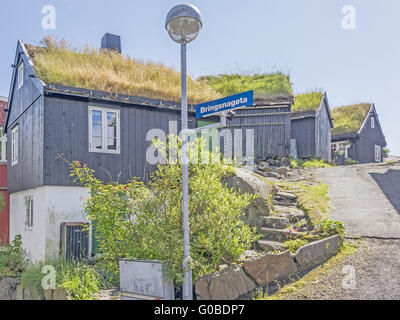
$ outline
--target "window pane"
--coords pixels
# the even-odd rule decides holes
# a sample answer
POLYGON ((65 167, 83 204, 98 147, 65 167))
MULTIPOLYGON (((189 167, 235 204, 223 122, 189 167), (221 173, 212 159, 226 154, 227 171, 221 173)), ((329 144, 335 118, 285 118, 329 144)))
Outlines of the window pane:
POLYGON ((100 149, 101 151, 102 147, 102 138, 100 137, 93 137, 92 140, 92 148, 96 149, 100 149))
POLYGON ((116 123, 116 113, 114 112, 107 112, 107 124, 110 125, 114 125, 115 127, 116 123))
POLYGON ((93 110, 92 113, 92 123, 96 123, 101 124, 102 122, 102 112, 97 110, 93 110))
POLYGON ((117 150, 117 143, 116 138, 108 138, 107 141, 107 146, 108 150, 117 150))
POLYGON ((100 137, 101 139, 102 135, 102 128, 101 124, 95 124, 95 122, 92 126, 92 136, 95 137, 100 137))

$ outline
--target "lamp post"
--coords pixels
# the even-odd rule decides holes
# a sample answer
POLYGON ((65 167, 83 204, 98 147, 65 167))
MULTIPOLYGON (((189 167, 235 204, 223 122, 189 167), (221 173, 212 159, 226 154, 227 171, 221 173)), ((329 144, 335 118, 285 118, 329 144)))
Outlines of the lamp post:
POLYGON ((188 181, 189 180, 188 165, 187 127, 188 129, 187 118, 187 94, 186 49, 186 44, 191 42, 197 37, 202 26, 201 15, 199 10, 194 6, 190 4, 181 4, 173 7, 167 14, 165 27, 172 39, 176 42, 181 44, 181 119, 182 123, 181 127, 182 137, 182 154, 183 200, 183 220, 184 250, 183 269, 184 273, 183 296, 184 300, 193 300, 192 277, 192 272, 190 268, 190 250, 189 227, 189 207, 188 198, 189 194, 188 181))

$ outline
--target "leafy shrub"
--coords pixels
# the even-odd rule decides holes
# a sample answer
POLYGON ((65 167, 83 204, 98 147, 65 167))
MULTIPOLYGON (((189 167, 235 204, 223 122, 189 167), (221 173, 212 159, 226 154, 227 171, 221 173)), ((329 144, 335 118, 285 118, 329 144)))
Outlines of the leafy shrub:
POLYGON ((322 159, 319 159, 315 158, 313 159, 308 160, 296 159, 291 159, 290 162, 290 167, 294 169, 299 168, 305 168, 303 169, 312 168, 319 168, 332 167, 333 165, 329 163, 322 159))
POLYGON ((351 158, 346 158, 344 163, 346 164, 344 165, 349 165, 358 164, 359 162, 354 160, 351 158))
MULTIPOLYGON (((105 184, 95 178, 93 170, 75 161, 71 165, 71 175, 78 182, 90 190, 90 196, 86 201, 84 206, 89 220, 96 225, 98 239, 99 259, 110 272, 118 276, 118 259, 129 258, 157 260, 166 262, 166 275, 177 282, 182 281, 183 238, 182 229, 182 167, 179 161, 175 162, 168 159, 166 150, 175 150, 179 155, 181 143, 177 137, 169 137, 170 142, 166 144, 155 140, 154 145, 167 160, 167 164, 158 166, 147 185, 137 179, 133 179, 125 185, 113 182, 105 184)), ((221 262, 232 263, 260 237, 254 231, 240 220, 244 208, 253 200, 254 196, 240 194, 223 186, 220 179, 231 171, 219 161, 221 154, 213 154, 206 150, 203 141, 192 141, 189 146, 190 163, 189 168, 189 202, 191 251, 193 274, 194 279, 215 270, 221 262), (195 161, 200 152, 203 158, 211 160, 209 164, 200 164, 195 161)))
POLYGON ((289 240, 285 242, 284 241, 283 247, 284 247, 292 253, 294 253, 301 247, 307 244, 308 242, 308 241, 301 239, 296 239, 294 240, 289 240))
POLYGON ((338 234, 342 236, 346 235, 345 234, 345 227, 343 223, 339 221, 335 221, 328 219, 324 219, 316 224, 315 227, 315 231, 323 236, 328 236, 338 234))
POLYGON ((109 280, 99 272, 95 266, 90 265, 84 261, 72 261, 74 262, 60 260, 56 261, 35 264, 26 268, 21 277, 21 283, 23 287, 38 292, 42 290, 42 279, 46 275, 42 273, 42 268, 46 265, 51 265, 55 268, 56 274, 56 286, 65 290, 71 300, 91 300, 100 290, 109 286, 109 280))
POLYGON ((383 150, 383 158, 388 158, 389 157, 390 149, 389 149, 385 147, 381 150, 383 150))
POLYGON ((0 276, 16 276, 20 274, 24 269, 26 265, 25 257, 25 253, 22 247, 22 243, 21 236, 17 235, 13 241, 8 245, 1 248, 0 253, 0 276))
MULTIPOLYGON (((0 211, 3 209, 6 204, 5 201, 3 193, 0 193, 0 211)), ((0 244, 1 246, 1 242, 0 244)))

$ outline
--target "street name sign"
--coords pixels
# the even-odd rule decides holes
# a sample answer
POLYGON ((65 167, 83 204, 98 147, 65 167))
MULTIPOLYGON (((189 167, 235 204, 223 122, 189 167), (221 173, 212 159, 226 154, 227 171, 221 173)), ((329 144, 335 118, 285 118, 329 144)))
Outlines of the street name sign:
POLYGON ((203 117, 208 116, 225 111, 227 111, 239 108, 253 105, 253 91, 244 92, 212 101, 207 102, 196 105, 196 118, 198 119, 203 117))

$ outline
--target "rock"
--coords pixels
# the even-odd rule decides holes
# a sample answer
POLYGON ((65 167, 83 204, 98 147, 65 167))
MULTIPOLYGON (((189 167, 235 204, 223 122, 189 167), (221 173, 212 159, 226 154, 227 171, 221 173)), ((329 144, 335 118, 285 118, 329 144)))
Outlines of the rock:
POLYGON ((254 258, 249 258, 243 262, 243 267, 246 273, 255 280, 257 284, 264 287, 269 283, 278 280, 282 280, 287 278, 297 272, 297 268, 293 258, 287 250, 285 252, 277 254, 273 254, 267 253, 254 258))
POLYGON ((0 279, 0 300, 11 300, 14 298, 17 287, 20 282, 18 279, 9 277, 5 277, 0 279))
POLYGON ((53 292, 53 300, 68 300, 67 295, 64 289, 54 289, 53 292))
POLYGON ((291 163, 290 162, 289 158, 285 157, 282 157, 281 159, 281 163, 286 166, 287 166, 291 163))
POLYGON ((44 293, 45 300, 53 300, 53 294, 52 289, 46 289, 45 288, 44 293))
POLYGON ((45 296, 43 290, 39 289, 29 288, 24 288, 24 300, 45 300, 45 296))
POLYGON ((274 166, 276 164, 276 160, 271 158, 269 159, 267 159, 267 161, 270 165, 274 166))
POLYGON ((255 283, 246 275, 241 267, 236 266, 225 268, 223 271, 204 276, 198 279, 195 284, 195 290, 198 300, 232 300, 237 299, 241 296, 247 294, 255 289, 256 287, 255 283))
POLYGON ((15 292, 14 297, 13 299, 16 300, 24 300, 24 290, 22 285, 20 285, 22 284, 18 285, 15 292))
POLYGON ((228 188, 232 188, 242 193, 252 193, 258 196, 263 199, 267 199, 269 197, 271 186, 270 188, 269 184, 260 177, 253 173, 244 169, 236 168, 233 176, 226 178, 222 179, 222 181, 228 188))
POLYGON ((288 173, 288 169, 287 168, 283 166, 284 167, 278 167, 280 168, 276 169, 276 173, 280 174, 281 175, 286 175, 288 173))
POLYGON ((258 240, 256 244, 257 244, 258 248, 266 252, 272 251, 276 251, 276 250, 280 251, 284 250, 283 244, 279 242, 274 241, 262 240, 258 240))
POLYGON ((263 226, 264 216, 265 216, 269 215, 270 211, 268 206, 264 199, 256 198, 244 211, 241 217, 242 221, 252 227, 261 227, 263 226))
POLYGON ((292 193, 286 192, 280 191, 282 192, 279 192, 274 196, 283 198, 294 201, 297 200, 297 195, 296 195, 292 193))
POLYGON ((338 252, 340 247, 342 243, 342 240, 339 235, 335 235, 318 241, 312 242, 300 248, 296 253, 295 258, 299 266, 299 271, 301 272, 306 271, 326 261, 338 252))
POLYGON ((257 167, 259 170, 263 171, 269 169, 270 165, 268 162, 262 161, 264 162, 260 162, 257 167))
POLYGON ((281 179, 282 177, 281 175, 275 172, 264 172, 264 176, 268 178, 270 178, 281 179))

